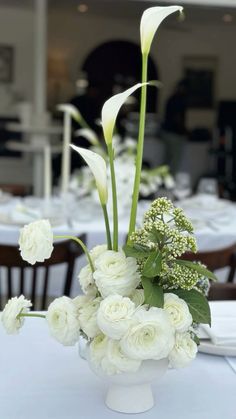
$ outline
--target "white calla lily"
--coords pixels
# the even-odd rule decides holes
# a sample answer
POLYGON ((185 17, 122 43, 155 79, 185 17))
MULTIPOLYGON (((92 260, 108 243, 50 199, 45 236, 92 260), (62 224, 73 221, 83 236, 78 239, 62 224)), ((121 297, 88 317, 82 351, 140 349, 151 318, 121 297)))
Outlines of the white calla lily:
POLYGON ((158 28, 164 19, 174 12, 178 12, 178 10, 181 14, 183 10, 183 6, 167 6, 161 7, 155 6, 157 7, 152 7, 145 10, 142 16, 140 26, 141 45, 141 49, 143 54, 148 54, 150 50, 151 44, 155 34, 158 28))
MULTIPOLYGON (((125 102, 130 95, 135 92, 138 88, 142 87, 143 83, 139 83, 121 93, 119 93, 113 96, 106 101, 103 106, 101 120, 102 118, 102 126, 104 134, 104 137, 107 144, 111 144, 112 142, 113 133, 118 113, 121 107, 125 102)), ((147 84, 149 83, 144 83, 147 84)))
POLYGON ((69 114, 71 117, 72 118, 80 124, 83 119, 83 118, 81 114, 77 108, 73 105, 69 104, 61 104, 57 106, 57 110, 61 111, 62 112, 69 114))
POLYGON ((88 128, 81 128, 83 129, 76 130, 74 134, 76 135, 74 136, 81 136, 85 138, 87 140, 93 145, 95 146, 99 145, 99 141, 97 136, 96 133, 92 130, 88 128))
POLYGON ((107 170, 106 163, 103 157, 96 153, 91 151, 71 144, 71 147, 80 154, 90 168, 94 176, 99 195, 100 200, 102 205, 106 205, 108 197, 107 176, 107 170))

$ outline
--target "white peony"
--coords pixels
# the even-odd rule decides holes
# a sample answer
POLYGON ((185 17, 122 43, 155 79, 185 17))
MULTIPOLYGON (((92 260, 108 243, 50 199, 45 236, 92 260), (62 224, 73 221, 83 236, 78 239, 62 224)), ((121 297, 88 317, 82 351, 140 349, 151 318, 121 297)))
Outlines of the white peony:
POLYGON ((136 321, 136 325, 132 325, 121 340, 121 347, 123 351, 128 357, 139 360, 152 359, 158 360, 167 357, 173 348, 175 342, 174 335, 174 330, 170 322, 167 314, 163 309, 152 307, 147 311, 142 307, 136 310, 137 311, 134 317, 136 321))
POLYGON ((77 299, 78 316, 82 331, 89 337, 87 338, 93 338, 99 334, 101 332, 98 326, 97 321, 97 312, 99 308, 100 304, 102 300, 101 297, 97 297, 97 298, 85 300, 84 301, 80 307, 78 307, 78 301, 77 299))
POLYGON ((82 268, 78 276, 79 281, 82 291, 86 294, 91 296, 95 296, 97 293, 97 288, 94 281, 92 271, 89 265, 86 265, 86 266, 82 268))
POLYGON ((176 336, 175 345, 169 355, 169 359, 170 363, 173 368, 181 368, 186 366, 196 357, 197 351, 197 345, 191 337, 190 333, 176 333, 176 336))
POLYGON ((111 294, 118 294, 124 296, 130 296, 134 291, 140 281, 136 259, 132 257, 126 257, 123 251, 114 252, 114 251, 108 250, 101 255, 95 262, 95 271, 93 275, 96 284, 101 294, 104 298, 111 294))
POLYGON ((40 220, 31 223, 25 226, 20 230, 19 245, 22 258, 28 262, 33 265, 37 262, 42 262, 50 257, 53 250, 53 234, 51 226, 48 220, 40 220))
POLYGON ((72 346, 78 341, 80 332, 80 326, 77 314, 76 306, 73 301, 68 297, 64 296, 54 300, 49 306, 46 316, 46 319, 48 323, 51 334, 56 340, 66 346, 72 346))
POLYGON ((138 307, 144 304, 145 298, 144 294, 144 290, 142 289, 136 289, 132 295, 130 297, 131 301, 133 301, 136 307, 138 307))
POLYGON ((133 320, 132 319, 135 309, 135 304, 127 297, 123 297, 119 295, 115 294, 116 295, 111 295, 105 298, 101 303, 97 313, 97 322, 100 329, 104 334, 113 339, 120 339, 125 333, 131 325, 133 320))
POLYGON ((179 298, 176 294, 171 293, 168 293, 164 294, 164 310, 168 313, 171 323, 177 332, 178 332, 182 333, 187 331, 191 325, 193 321, 187 304, 183 299, 179 298))
POLYGON ((19 296, 21 297, 14 297, 9 300, 4 309, 2 313, 1 319, 3 326, 8 334, 14 334, 18 333, 20 328, 23 326, 24 322, 24 317, 20 317, 19 314, 22 313, 27 313, 32 305, 32 304, 29 300, 25 299, 23 295, 19 296))

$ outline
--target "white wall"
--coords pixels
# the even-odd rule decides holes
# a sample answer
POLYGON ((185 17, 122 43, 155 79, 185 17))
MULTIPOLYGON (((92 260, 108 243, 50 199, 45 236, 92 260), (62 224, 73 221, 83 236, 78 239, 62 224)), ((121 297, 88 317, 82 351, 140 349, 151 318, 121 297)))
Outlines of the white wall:
POLYGON ((9 87, 21 95, 26 100, 32 100, 33 74, 33 13, 31 9, 27 9, 8 7, 0 7, 0 44, 5 44, 14 47, 14 81, 9 85, 0 84, 0 110, 5 108, 7 100, 6 91, 9 87))

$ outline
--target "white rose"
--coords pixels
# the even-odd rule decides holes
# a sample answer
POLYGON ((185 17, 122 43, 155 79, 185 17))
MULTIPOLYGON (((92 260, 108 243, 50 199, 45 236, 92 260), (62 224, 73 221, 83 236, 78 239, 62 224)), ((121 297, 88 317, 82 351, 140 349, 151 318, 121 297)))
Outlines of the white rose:
POLYGON ((98 326, 97 321, 97 312, 99 307, 102 300, 100 297, 96 297, 98 298, 92 299, 92 298, 88 300, 79 308, 78 312, 78 316, 81 327, 81 328, 86 335, 90 338, 94 338, 96 336, 101 332, 98 326))
POLYGON ((66 346, 72 346, 78 341, 80 332, 80 326, 77 314, 76 306, 73 301, 68 297, 63 296, 54 300, 49 306, 46 316, 46 319, 48 323, 51 334, 55 339, 61 343, 66 346))
POLYGON ((172 349, 175 341, 174 336, 174 330, 169 320, 168 316, 163 309, 152 307, 147 311, 142 307, 137 310, 135 316, 136 324, 130 327, 124 336, 121 340, 121 347, 123 351, 128 357, 139 360, 152 359, 158 360, 167 357, 172 349))
POLYGON ((170 363, 173 368, 181 368, 186 366, 196 357, 197 351, 197 345, 192 338, 191 339, 190 333, 176 333, 176 336, 175 345, 169 355, 169 359, 170 363))
POLYGON ((120 339, 125 333, 132 324, 132 317, 134 313, 135 309, 135 304, 127 297, 123 297, 119 295, 110 295, 104 299, 101 303, 97 313, 97 322, 99 327, 104 334, 113 339, 120 339))
POLYGON ((24 322, 24 317, 19 317, 20 312, 21 313, 27 313, 32 305, 32 304, 29 300, 25 299, 23 295, 19 296, 21 297, 14 297, 9 300, 4 309, 2 313, 1 319, 3 326, 8 334, 14 334, 18 333, 20 328, 23 326, 24 322))
POLYGON ((193 321, 187 304, 183 299, 179 298, 176 294, 171 293, 168 293, 164 294, 164 310, 168 313, 171 323, 177 332, 178 332, 182 333, 187 331, 191 325, 193 321))
POLYGON ((131 294, 130 298, 134 303, 136 307, 138 307, 144 304, 145 299, 144 294, 144 290, 142 289, 136 289, 132 295, 131 294))
POLYGON ((101 255, 95 262, 95 271, 93 275, 96 284, 101 294, 104 298, 111 294, 118 294, 124 296, 128 296, 132 294, 140 281, 136 259, 132 257, 126 257, 124 252, 120 251, 116 252, 114 251, 108 250, 101 255))
POLYGON ((48 220, 40 220, 31 223, 25 226, 20 230, 19 245, 22 258, 28 262, 33 265, 37 262, 42 262, 50 257, 53 250, 53 233, 50 224, 48 220))
POLYGON ((111 374, 118 374, 124 372, 136 372, 139 368, 141 364, 141 360, 132 359, 126 356, 123 352, 120 345, 120 342, 109 339, 107 347, 107 351, 105 361, 105 363, 103 359, 102 364, 103 369, 106 368, 106 372, 110 373, 111 374))
POLYGON ((82 291, 86 294, 91 296, 95 296, 97 294, 97 290, 98 291, 94 281, 92 271, 89 265, 86 265, 86 266, 82 268, 78 276, 79 281, 82 291))

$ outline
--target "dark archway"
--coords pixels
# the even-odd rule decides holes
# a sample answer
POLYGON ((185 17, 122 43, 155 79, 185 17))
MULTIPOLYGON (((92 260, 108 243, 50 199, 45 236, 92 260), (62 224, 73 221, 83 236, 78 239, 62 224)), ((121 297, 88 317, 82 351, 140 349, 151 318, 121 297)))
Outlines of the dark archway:
MULTIPOLYGON (((80 109, 89 120, 91 125, 95 119, 100 116, 102 106, 106 99, 118 92, 122 91, 140 81, 141 77, 141 61, 140 46, 130 41, 113 40, 100 45, 90 52, 82 66, 81 70, 87 74, 89 86, 83 101, 80 97, 80 109)), ((150 88, 148 93, 147 112, 157 112, 157 98, 158 90, 154 88, 150 88)), ((155 63, 150 56, 148 72, 148 80, 158 80, 158 72, 155 63)), ((139 106, 137 101, 136 105, 133 103, 132 111, 138 111, 139 106)), ((135 96, 138 98, 140 93, 138 91, 135 96)))

